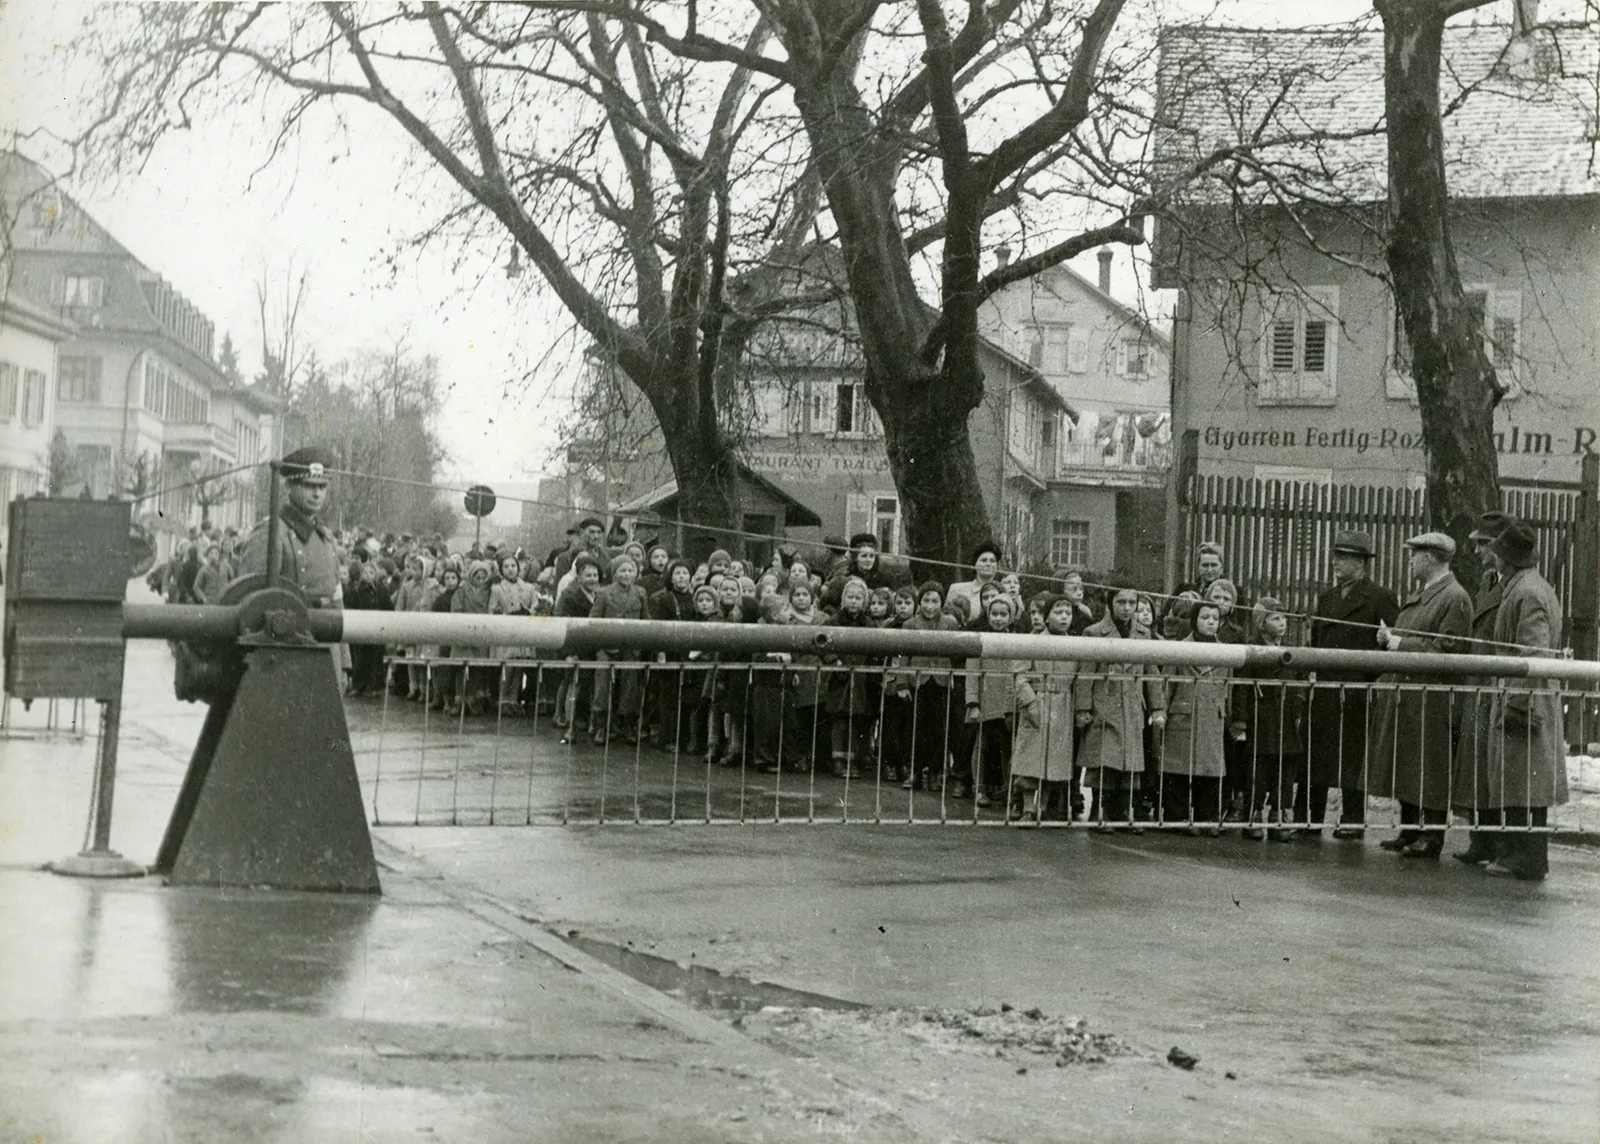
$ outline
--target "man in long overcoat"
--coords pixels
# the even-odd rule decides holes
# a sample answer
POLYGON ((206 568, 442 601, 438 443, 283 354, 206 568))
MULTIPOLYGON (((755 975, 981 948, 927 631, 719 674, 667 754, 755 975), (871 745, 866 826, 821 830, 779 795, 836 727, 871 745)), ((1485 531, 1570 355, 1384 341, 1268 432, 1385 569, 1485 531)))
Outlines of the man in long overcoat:
MULTIPOLYGON (((1454 807, 1476 826, 1494 828, 1502 822, 1497 803, 1491 806, 1487 761, 1490 725, 1496 682, 1493 678, 1472 677, 1461 682, 1478 687, 1477 694, 1467 698, 1458 735, 1452 783, 1454 807)), ((1469 651, 1475 654, 1492 654, 1494 631, 1504 586, 1489 548, 1510 520, 1502 511, 1484 513, 1469 537, 1476 545, 1484 571, 1474 600, 1471 633, 1473 641, 1469 651)), ((1470 834, 1468 849, 1451 856, 1472 865, 1492 860, 1498 852, 1498 832, 1474 829, 1470 834)))
MULTIPOLYGON (((1364 834, 1367 770, 1369 688, 1378 674, 1359 671, 1327 670, 1316 672, 1305 728, 1307 763, 1296 792, 1293 821, 1307 823, 1311 830, 1321 830, 1330 788, 1341 788, 1340 820, 1333 837, 1341 839, 1360 839, 1364 834)), ((1319 594, 1309 640, 1311 647, 1344 650, 1372 651, 1380 625, 1394 625, 1400 609, 1396 594, 1368 579, 1374 552, 1373 537, 1362 531, 1341 531, 1335 534, 1331 560, 1334 585, 1319 594)))
MULTIPOLYGON (((1491 875, 1541 881, 1548 872, 1548 834, 1516 831, 1514 827, 1546 827, 1549 807, 1567 802, 1568 792, 1560 694, 1554 681, 1526 678, 1504 680, 1493 696, 1489 729, 1488 782, 1491 806, 1500 809, 1507 832, 1502 836, 1498 858, 1485 868, 1491 875)), ((1529 526, 1513 520, 1490 546, 1503 586, 1493 637, 1503 655, 1550 656, 1556 652, 1561 630, 1562 607, 1554 591, 1535 568, 1535 537, 1529 526)))
MULTIPOLYGON (((1443 828, 1448 818, 1456 730, 1463 701, 1458 677, 1428 674, 1384 674, 1373 706, 1375 731, 1370 794, 1397 799, 1400 804, 1402 830, 1396 838, 1379 844, 1406 857, 1437 858, 1442 849, 1443 828)), ((1378 644, 1389 651, 1458 654, 1467 650, 1472 616, 1471 598, 1449 569, 1457 547, 1453 539, 1442 532, 1427 532, 1404 542, 1410 551, 1410 576, 1420 587, 1403 602, 1395 627, 1379 627, 1378 644)))

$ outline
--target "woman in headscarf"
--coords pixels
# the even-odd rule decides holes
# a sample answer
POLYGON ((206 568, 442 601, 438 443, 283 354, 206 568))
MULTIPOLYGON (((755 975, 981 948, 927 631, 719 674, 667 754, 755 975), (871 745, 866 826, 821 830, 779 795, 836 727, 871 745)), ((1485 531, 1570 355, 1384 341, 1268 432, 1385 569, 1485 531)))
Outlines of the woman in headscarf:
MULTIPOLYGON (((492 566, 484 559, 469 563, 465 580, 452 600, 452 612, 459 614, 489 614, 492 566)), ((457 701, 445 710, 450 714, 482 714, 490 700, 493 669, 482 665, 469 665, 465 667, 460 695, 457 701)), ((491 649, 480 645, 453 648, 454 655, 460 658, 484 660, 490 657, 491 649)))

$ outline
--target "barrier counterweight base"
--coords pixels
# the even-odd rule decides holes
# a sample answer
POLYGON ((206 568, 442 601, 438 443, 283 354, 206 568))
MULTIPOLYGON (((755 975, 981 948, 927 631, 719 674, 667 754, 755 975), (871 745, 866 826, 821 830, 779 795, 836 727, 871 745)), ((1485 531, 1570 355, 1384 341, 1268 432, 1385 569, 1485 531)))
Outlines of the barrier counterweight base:
POLYGON ((275 889, 377 893, 379 882, 340 695, 327 647, 274 646, 249 649, 237 692, 211 708, 153 870, 177 885, 263 886, 275 889))

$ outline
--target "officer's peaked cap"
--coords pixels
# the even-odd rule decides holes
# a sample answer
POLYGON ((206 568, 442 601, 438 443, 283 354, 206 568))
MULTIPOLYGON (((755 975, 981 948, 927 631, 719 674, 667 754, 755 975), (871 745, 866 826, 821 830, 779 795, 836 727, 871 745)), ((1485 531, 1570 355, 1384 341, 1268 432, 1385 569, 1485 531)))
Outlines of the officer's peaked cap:
POLYGON ((285 456, 280 463, 280 472, 286 482, 310 485, 326 485, 328 481, 327 471, 335 466, 334 458, 328 451, 316 446, 307 446, 296 450, 285 456))

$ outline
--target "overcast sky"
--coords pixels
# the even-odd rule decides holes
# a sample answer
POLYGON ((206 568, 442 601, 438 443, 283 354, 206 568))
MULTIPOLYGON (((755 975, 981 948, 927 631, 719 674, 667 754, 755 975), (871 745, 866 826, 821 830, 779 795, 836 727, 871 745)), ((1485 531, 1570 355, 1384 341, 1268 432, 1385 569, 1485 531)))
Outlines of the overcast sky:
MULTIPOLYGON (((454 267, 439 254, 409 252, 390 270, 385 259, 401 246, 419 212, 398 199, 406 139, 375 117, 349 138, 320 125, 265 171, 256 171, 270 134, 206 124, 162 144, 146 171, 110 185, 69 184, 68 190, 123 243, 200 307, 238 345, 247 374, 260 364, 254 281, 305 269, 311 282, 306 335, 324 360, 335 360, 404 335, 414 350, 439 357, 445 398, 439 428, 451 454, 450 475, 491 482, 537 473, 549 458, 573 367, 568 352, 547 358, 568 323, 559 308, 532 294, 530 274, 512 283, 501 268, 508 250, 454 267), (542 359, 547 366, 531 385, 522 379, 542 359)), ((73 80, 54 47, 71 36, 87 5, 53 0, 8 0, 0 10, 0 130, 67 129, 74 123, 73 80)), ((1369 10, 1364 1, 1328 0, 1312 4, 1224 1, 1203 10, 1223 12, 1230 23, 1271 24, 1331 20, 1369 10)), ((1132 267, 1119 251, 1116 291, 1131 299, 1132 267)), ((1182 18, 1200 5, 1184 0, 1166 5, 1170 18, 1182 18)), ((1096 266, 1091 252, 1077 267, 1092 278, 1096 266)), ((44 159, 48 148, 24 142, 21 149, 44 159)))

